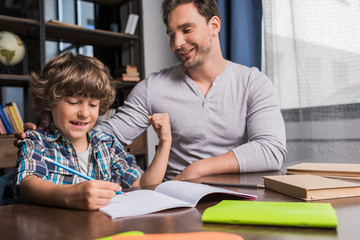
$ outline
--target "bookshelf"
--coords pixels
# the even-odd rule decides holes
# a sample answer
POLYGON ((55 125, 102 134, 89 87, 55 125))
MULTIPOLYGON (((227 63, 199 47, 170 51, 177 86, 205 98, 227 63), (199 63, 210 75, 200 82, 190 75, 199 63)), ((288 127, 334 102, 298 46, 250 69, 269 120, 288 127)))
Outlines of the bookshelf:
MULTIPOLYGON (((142 22, 141 18, 142 8, 142 0, 83 0, 83 2, 89 2, 93 3, 94 9, 94 23, 95 29, 91 29, 71 24, 45 20, 45 6, 48 2, 44 0, 25 0, 20 3, 26 5, 26 11, 23 6, 17 7, 6 6, 0 8, 0 31, 7 31, 12 32, 20 36, 25 44, 26 52, 23 61, 17 65, 13 67, 11 75, 0 69, 0 88, 11 86, 24 88, 24 114, 23 118, 25 123, 26 121, 36 122, 36 116, 31 110, 31 98, 28 93, 29 81, 29 72, 40 72, 46 61, 46 42, 60 42, 69 43, 77 49, 82 46, 87 45, 93 46, 94 52, 94 56, 98 58, 108 66, 114 76, 116 69, 127 64, 136 65, 140 73, 141 80, 144 76, 142 22), (132 35, 123 33, 129 13, 134 13, 139 15, 139 19, 136 32, 132 35), (118 28, 117 32, 111 31, 110 26, 111 22, 117 24, 118 28)), ((0 136, 0 168, 12 167, 16 161, 16 154, 17 150, 13 145, 14 138, 12 134, 7 136, 0 136)), ((146 136, 142 135, 126 148, 141 156, 145 162, 146 146, 146 136)), ((120 101, 116 104, 122 104, 122 101, 137 83, 116 83, 116 86, 120 101)), ((0 104, 6 104, 4 101, 0 104)))

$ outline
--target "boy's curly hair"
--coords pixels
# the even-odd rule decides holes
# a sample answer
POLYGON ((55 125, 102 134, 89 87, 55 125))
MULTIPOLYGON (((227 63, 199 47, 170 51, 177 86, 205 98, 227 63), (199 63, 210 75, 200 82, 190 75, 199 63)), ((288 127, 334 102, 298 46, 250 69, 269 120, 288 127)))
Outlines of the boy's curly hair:
POLYGON ((114 83, 108 69, 102 62, 95 58, 82 55, 76 55, 70 52, 66 52, 49 60, 44 67, 40 75, 36 75, 35 73, 31 73, 30 90, 34 100, 35 106, 35 110, 40 114, 41 124, 47 127, 53 122, 52 117, 51 110, 62 98, 71 96, 72 97, 77 96, 88 97, 100 100, 99 115, 105 114, 115 99, 115 92, 114 83))

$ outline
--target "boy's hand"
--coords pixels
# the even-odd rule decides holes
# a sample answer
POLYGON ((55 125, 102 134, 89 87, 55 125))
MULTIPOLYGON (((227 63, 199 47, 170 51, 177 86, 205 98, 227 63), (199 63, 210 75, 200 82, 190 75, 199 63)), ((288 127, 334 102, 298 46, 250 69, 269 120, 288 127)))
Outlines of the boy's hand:
POLYGON ((104 206, 116 195, 116 191, 120 191, 123 189, 117 184, 112 182, 97 180, 90 180, 92 181, 87 181, 77 184, 73 185, 74 187, 72 193, 66 201, 68 207, 78 209, 92 210, 96 210, 104 206))
POLYGON ((14 144, 17 148, 19 141, 25 139, 26 137, 27 136, 25 132, 28 130, 36 130, 37 126, 35 124, 30 122, 25 122, 23 126, 24 130, 23 132, 15 132, 14 135, 16 139, 15 141, 14 139, 14 144))
POLYGON ((161 141, 165 142, 166 141, 171 141, 171 130, 169 116, 167 113, 156 113, 151 116, 148 116, 148 119, 151 124, 153 128, 157 134, 160 140, 161 141))
POLYGON ((70 184, 58 185, 34 175, 30 175, 25 177, 20 183, 20 198, 22 202, 29 203, 34 203, 67 208, 83 210, 96 210, 104 206, 116 195, 115 191, 121 191, 121 187, 117 184, 112 182, 97 180, 92 180, 83 182, 76 184, 70 184))

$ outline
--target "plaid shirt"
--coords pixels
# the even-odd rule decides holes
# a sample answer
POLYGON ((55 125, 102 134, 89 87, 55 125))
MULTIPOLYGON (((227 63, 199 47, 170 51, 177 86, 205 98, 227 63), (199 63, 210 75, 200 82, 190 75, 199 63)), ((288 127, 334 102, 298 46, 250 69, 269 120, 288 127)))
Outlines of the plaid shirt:
MULTIPOLYGON (((84 180, 82 178, 54 165, 46 160, 47 158, 58 162, 75 170, 80 171, 80 164, 73 144, 66 139, 58 130, 52 128, 46 131, 42 130, 30 131, 26 131, 29 137, 20 142, 19 147, 17 164, 13 173, 12 184, 15 196, 18 197, 20 183, 26 176, 35 175, 56 184, 75 184, 84 180)), ((95 179, 114 182, 120 184, 124 189, 132 186, 133 182, 140 178, 143 172, 136 164, 135 158, 126 152, 119 142, 114 137, 92 130, 88 134, 90 145, 89 153, 90 152, 87 175, 95 179)))

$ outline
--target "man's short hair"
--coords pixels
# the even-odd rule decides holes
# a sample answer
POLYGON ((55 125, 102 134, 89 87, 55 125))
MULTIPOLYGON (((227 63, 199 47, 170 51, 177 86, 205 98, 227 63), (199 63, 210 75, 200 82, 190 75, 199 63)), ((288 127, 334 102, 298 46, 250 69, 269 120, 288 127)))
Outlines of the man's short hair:
POLYGON ((212 17, 215 16, 219 17, 220 20, 221 18, 220 13, 217 4, 216 0, 164 0, 162 4, 163 21, 167 26, 167 20, 169 13, 177 7, 181 5, 189 3, 193 3, 194 5, 197 9, 200 15, 204 16, 205 17, 207 22, 209 22, 212 17))
POLYGON ((31 73, 30 90, 34 100, 35 106, 35 110, 39 112, 42 124, 47 128, 52 122, 52 114, 47 109, 52 109, 59 101, 65 97, 88 97, 100 100, 99 115, 105 114, 108 109, 114 101, 115 97, 115 90, 113 80, 108 69, 102 62, 95 58, 82 55, 76 55, 70 52, 65 53, 51 58, 45 65, 40 75, 36 75, 35 73, 31 73))

